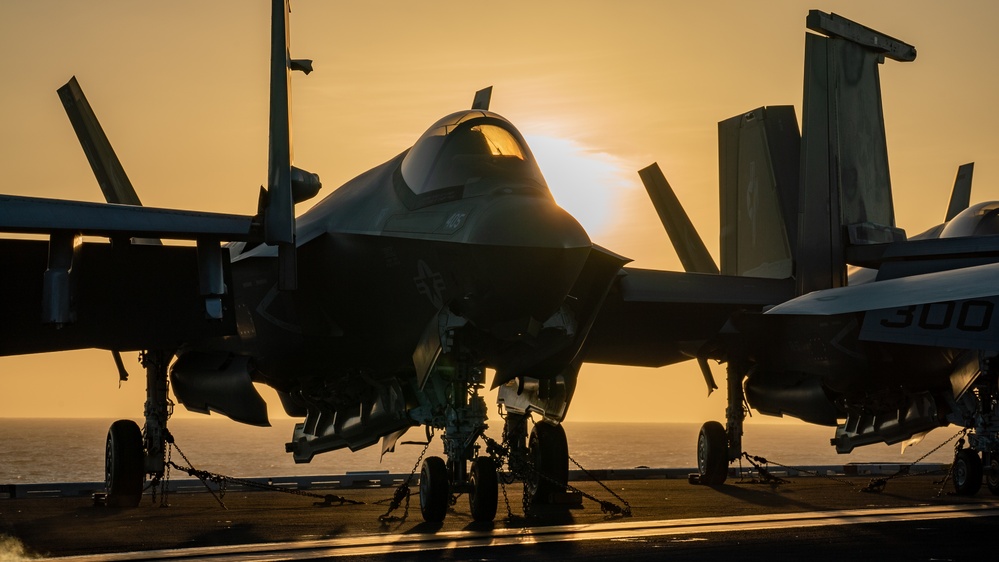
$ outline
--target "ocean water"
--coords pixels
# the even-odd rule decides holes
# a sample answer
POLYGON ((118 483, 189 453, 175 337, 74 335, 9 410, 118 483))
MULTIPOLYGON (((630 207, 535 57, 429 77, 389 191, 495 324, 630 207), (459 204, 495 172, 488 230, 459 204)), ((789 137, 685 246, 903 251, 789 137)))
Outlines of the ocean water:
MULTIPOLYGON (((290 454, 284 453, 284 444, 291 439, 294 420, 275 420, 270 428, 249 427, 222 418, 176 418, 168 423, 178 446, 196 468, 238 477, 340 474, 350 471, 385 470, 395 473, 409 473, 423 448, 419 445, 401 445, 381 459, 378 445, 356 452, 344 450, 319 455, 309 464, 295 464, 290 454)), ((0 484, 103 481, 105 435, 112 419, 38 419, 0 418, 0 484)), ((609 423, 569 421, 565 424, 571 457, 588 469, 651 467, 656 468, 687 468, 696 466, 695 447, 700 423, 609 423)), ((789 466, 840 465, 851 462, 911 463, 957 433, 956 427, 939 428, 901 454, 901 446, 874 445, 857 449, 849 455, 838 455, 829 443, 833 428, 784 423, 766 424, 748 422, 743 448, 749 452, 789 466)), ((949 463, 953 457, 953 447, 949 443, 928 457, 925 461, 949 463)), ((416 427, 399 441, 423 441, 425 432, 416 427)), ((441 439, 434 440, 427 454, 442 455, 441 439)), ((498 439, 502 424, 497 421, 487 434, 498 439)), ((175 449, 172 460, 183 466, 183 460, 175 449)))

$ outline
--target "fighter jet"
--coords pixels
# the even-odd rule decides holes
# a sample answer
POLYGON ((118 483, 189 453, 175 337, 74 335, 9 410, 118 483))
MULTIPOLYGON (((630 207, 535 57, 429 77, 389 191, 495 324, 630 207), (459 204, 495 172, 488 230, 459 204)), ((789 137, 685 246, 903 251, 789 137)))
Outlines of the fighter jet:
MULTIPOLYGON (((653 366, 696 357, 711 391, 716 388, 707 360, 727 363, 727 423, 708 422, 701 428, 697 448, 700 483, 723 484, 730 462, 742 456, 743 422, 749 407, 767 415, 788 416, 837 429, 831 442, 841 454, 874 442, 896 443, 918 439, 932 429, 952 424, 968 429, 968 447, 956 452, 953 481, 958 494, 976 494, 986 473, 989 490, 999 494, 999 326, 994 313, 999 295, 993 281, 999 269, 999 201, 969 205, 973 164, 960 166, 943 223, 912 238, 895 225, 878 70, 886 58, 905 63, 916 59, 915 47, 834 14, 810 11, 806 23, 805 83, 801 134, 792 106, 761 107, 719 123, 721 230, 721 268, 717 268, 657 165, 640 172, 687 272, 678 276, 692 287, 722 286, 733 278, 753 279, 783 299, 773 299, 761 310, 742 309, 725 318, 714 316, 714 333, 657 327, 655 317, 627 337, 653 366), (650 351, 655 338, 667 342, 655 353, 650 351)), ((700 301, 694 289, 661 306, 660 314, 692 314, 727 298, 723 290, 706 288, 700 301)), ((619 336, 598 321, 590 342, 604 345, 619 336)), ((609 311, 628 306, 612 294, 604 308, 609 311)), ((620 360, 612 354, 588 359, 620 360)))
POLYGON ((577 221, 557 205, 523 136, 508 120, 489 110, 490 88, 477 93, 470 107, 434 121, 409 149, 339 187, 298 218, 294 206, 315 196, 322 189, 318 176, 292 165, 290 72, 313 70, 311 61, 290 57, 288 0, 272 0, 268 185, 260 191, 256 216, 144 208, 75 77, 58 92, 106 198, 106 204, 0 195, 0 232, 41 235, 47 239, 0 239, 4 264, 0 356, 85 348, 110 349, 123 379, 128 377, 121 360, 122 351, 141 351, 147 390, 144 428, 127 419, 113 423, 106 439, 107 504, 134 507, 140 500, 147 474, 154 483, 165 473, 170 407, 168 387, 188 410, 219 413, 246 424, 268 425, 267 408, 252 383, 265 383, 276 390, 288 415, 301 418, 286 449, 297 462, 308 462, 317 454, 344 448, 356 450, 380 443, 384 454, 414 425, 442 434, 446 460, 432 455, 423 461, 420 478, 420 508, 426 521, 442 521, 455 494, 468 493, 473 520, 492 521, 497 507, 497 464, 507 462, 526 483, 532 505, 565 502, 569 452, 561 423, 572 397, 586 339, 605 297, 628 260, 593 244, 577 221), (481 393, 491 368, 504 419, 503 442, 482 447, 488 411, 481 393))

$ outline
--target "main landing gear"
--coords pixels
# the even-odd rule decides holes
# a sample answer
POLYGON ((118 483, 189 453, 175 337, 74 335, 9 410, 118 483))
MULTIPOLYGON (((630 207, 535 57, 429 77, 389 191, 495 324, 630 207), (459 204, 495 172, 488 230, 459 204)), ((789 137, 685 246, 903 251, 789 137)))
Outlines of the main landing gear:
POLYGON ((117 420, 111 426, 107 434, 105 465, 106 504, 111 507, 134 507, 138 505, 141 497, 145 474, 144 463, 144 451, 141 430, 133 420, 117 420))
POLYGON ((148 473, 156 480, 164 475, 167 432, 166 423, 171 412, 167 392, 167 368, 173 353, 164 351, 148 351, 141 354, 140 359, 146 370, 147 396, 145 407, 145 427, 143 432, 133 420, 118 420, 112 424, 107 434, 105 464, 106 505, 113 507, 136 507, 140 502, 145 478, 148 473))
POLYGON ((727 365, 727 394, 726 425, 713 421, 706 422, 700 429, 697 445, 697 458, 698 474, 691 477, 691 482, 707 485, 721 485, 727 480, 729 463, 739 458, 742 452, 743 423, 746 415, 745 399, 742 385, 746 375, 746 369, 741 361, 730 361, 727 365))

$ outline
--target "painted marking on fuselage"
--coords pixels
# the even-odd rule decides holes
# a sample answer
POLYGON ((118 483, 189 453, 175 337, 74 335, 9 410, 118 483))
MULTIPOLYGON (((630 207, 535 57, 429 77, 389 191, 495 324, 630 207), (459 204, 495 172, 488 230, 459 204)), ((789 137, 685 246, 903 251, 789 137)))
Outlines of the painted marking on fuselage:
POLYGON ((454 231, 461 227, 464 222, 465 218, 467 217, 467 213, 463 212, 455 212, 449 216, 444 225, 447 230, 454 231))
POLYGON ((996 298, 980 298, 975 299, 916 304, 894 308, 870 311, 865 314, 861 339, 868 340, 932 345, 968 349, 999 349, 999 324, 995 320, 996 298))
POLYGON ((428 298, 435 309, 439 310, 443 307, 444 301, 444 292, 446 288, 445 282, 442 274, 438 272, 434 272, 431 268, 423 259, 417 261, 417 276, 413 278, 418 292, 428 298))
POLYGON ((382 249, 382 255, 386 268, 394 268, 400 266, 401 262, 394 248, 392 247, 386 247, 382 249))

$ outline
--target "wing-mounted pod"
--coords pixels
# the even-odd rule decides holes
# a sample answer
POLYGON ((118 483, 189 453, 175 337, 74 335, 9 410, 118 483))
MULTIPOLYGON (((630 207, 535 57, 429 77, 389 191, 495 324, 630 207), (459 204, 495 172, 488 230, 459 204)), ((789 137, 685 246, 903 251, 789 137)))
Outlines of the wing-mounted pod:
POLYGON ((689 272, 718 274, 719 270, 703 242, 657 163, 654 163, 638 172, 644 185, 685 271, 689 272))
POLYGON ((792 106, 761 107, 718 123, 719 148, 721 273, 727 275, 784 279, 793 275, 793 251, 797 238, 798 183, 800 140, 796 117, 792 106))
POLYGON ((801 178, 795 272, 797 294, 846 285, 847 243, 864 244, 904 240, 904 233, 895 227, 878 67, 887 58, 902 62, 915 60, 916 51, 913 46, 836 15, 813 10, 807 15, 806 26, 817 34, 806 34, 801 161, 801 178))
POLYGON ((291 60, 290 53, 289 22, 289 0, 272 0, 272 24, 271 47, 268 184, 266 191, 261 192, 258 214, 263 219, 265 243, 277 246, 279 255, 279 282, 282 290, 293 290, 297 288, 297 264, 295 238, 295 222, 294 205, 315 196, 321 187, 318 175, 292 166, 290 71, 297 70, 309 74, 312 70, 312 60, 291 60))

